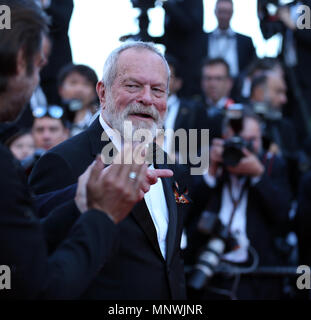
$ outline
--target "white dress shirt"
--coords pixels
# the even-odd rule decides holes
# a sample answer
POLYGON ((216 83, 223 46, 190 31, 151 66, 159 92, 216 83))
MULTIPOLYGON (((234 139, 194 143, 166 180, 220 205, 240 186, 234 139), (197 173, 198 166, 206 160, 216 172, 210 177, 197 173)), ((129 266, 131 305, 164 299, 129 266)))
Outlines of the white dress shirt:
POLYGON ((208 57, 211 59, 221 57, 229 64, 230 68, 231 76, 236 77, 239 73, 239 66, 237 46, 237 41, 236 34, 230 27, 224 31, 217 28, 210 34, 209 42, 208 47, 208 57))
MULTIPOLYGON (((166 241, 168 226, 169 216, 168 209, 164 192, 163 187, 162 181, 159 177, 157 181, 154 185, 150 186, 149 192, 145 193, 144 198, 154 224, 157 234, 158 241, 160 249, 165 260, 166 258, 166 241)), ((120 153, 122 143, 120 135, 116 134, 106 122, 100 113, 99 119, 100 123, 112 142, 115 146, 120 153)), ((148 169, 154 169, 154 165, 150 165, 148 169)))
MULTIPOLYGON (((235 212, 232 222, 230 230, 232 234, 238 242, 239 246, 239 249, 227 253, 223 255, 222 259, 233 262, 239 263, 247 261, 248 255, 248 250, 249 240, 246 232, 247 216, 246 216, 248 197, 248 190, 246 189, 243 194, 241 200, 238 205, 235 212)), ((221 204, 219 215, 220 220, 225 226, 229 224, 231 214, 233 209, 233 205, 230 194, 228 184, 225 184, 222 189, 221 204)), ((238 179, 235 175, 230 175, 231 183, 231 187, 233 198, 237 200, 245 183, 246 178, 238 179)), ((208 174, 204 174, 204 179, 208 186, 212 188, 216 187, 216 178, 208 174)))

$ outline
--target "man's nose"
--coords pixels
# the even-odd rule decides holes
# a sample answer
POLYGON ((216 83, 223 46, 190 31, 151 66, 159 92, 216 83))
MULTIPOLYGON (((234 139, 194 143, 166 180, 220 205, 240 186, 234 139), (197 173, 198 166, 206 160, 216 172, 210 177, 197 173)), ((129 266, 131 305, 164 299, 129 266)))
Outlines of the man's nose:
POLYGON ((140 93, 138 98, 138 102, 142 103, 144 105, 152 105, 153 101, 152 96, 152 89, 148 86, 144 86, 140 93))
POLYGON ((50 130, 45 130, 43 133, 43 139, 46 140, 50 140, 51 135, 49 131, 50 130))

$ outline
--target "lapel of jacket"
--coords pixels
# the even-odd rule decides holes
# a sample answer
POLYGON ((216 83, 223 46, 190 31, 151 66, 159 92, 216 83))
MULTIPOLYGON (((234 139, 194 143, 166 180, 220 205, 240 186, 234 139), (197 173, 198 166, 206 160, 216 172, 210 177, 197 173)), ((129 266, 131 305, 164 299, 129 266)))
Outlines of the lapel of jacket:
MULTIPOLYGON (((87 130, 91 146, 91 154, 95 159, 96 155, 101 154, 102 151, 104 147, 110 143, 111 143, 111 141, 106 133, 103 129, 99 121, 99 117, 97 117, 87 130)), ((113 151, 112 150, 117 151, 113 144, 110 146, 112 146, 111 152, 113 151)))
MULTIPOLYGON (((177 208, 175 200, 175 197, 173 193, 173 177, 169 178, 162 178, 163 189, 168 209, 169 215, 169 219, 167 236, 166 243, 166 255, 167 265, 170 265, 174 250, 175 246, 177 229, 178 221, 177 208)), ((155 169, 168 169, 167 165, 154 164, 155 169)))
POLYGON ((143 200, 137 203, 134 207, 132 211, 132 215, 138 224, 142 229, 151 243, 156 252, 157 252, 162 259, 164 259, 161 252, 158 241, 157 234, 153 221, 144 199, 143 200))

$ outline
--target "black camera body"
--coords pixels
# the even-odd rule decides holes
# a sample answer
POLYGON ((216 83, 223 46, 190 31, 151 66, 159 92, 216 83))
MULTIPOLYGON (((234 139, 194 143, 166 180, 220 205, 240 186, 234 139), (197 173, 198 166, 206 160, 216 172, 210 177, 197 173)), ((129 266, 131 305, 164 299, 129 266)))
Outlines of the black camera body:
POLYGON ((243 149, 246 148, 250 151, 252 152, 253 151, 253 147, 251 142, 246 141, 242 138, 239 136, 235 136, 231 138, 226 140, 224 144, 224 149, 222 157, 223 157, 223 164, 226 166, 230 166, 235 167, 233 166, 239 165, 238 164, 244 156, 243 149))
POLYGON ((222 155, 223 161, 224 166, 236 166, 244 156, 243 149, 246 148, 252 152, 253 148, 252 143, 244 140, 240 135, 240 134, 243 129, 243 121, 244 115, 243 117, 244 110, 243 105, 239 104, 232 104, 226 111, 226 119, 228 122, 228 126, 232 129, 234 133, 233 137, 225 140, 224 145, 224 150, 222 155))
POLYGON ((217 214, 208 211, 204 211, 201 216, 198 225, 198 231, 202 234, 206 235, 207 239, 207 243, 199 255, 193 270, 188 281, 188 285, 191 289, 200 290, 205 287, 214 274, 223 254, 232 250, 237 247, 237 242, 234 237, 230 234, 229 229, 222 224, 217 214))

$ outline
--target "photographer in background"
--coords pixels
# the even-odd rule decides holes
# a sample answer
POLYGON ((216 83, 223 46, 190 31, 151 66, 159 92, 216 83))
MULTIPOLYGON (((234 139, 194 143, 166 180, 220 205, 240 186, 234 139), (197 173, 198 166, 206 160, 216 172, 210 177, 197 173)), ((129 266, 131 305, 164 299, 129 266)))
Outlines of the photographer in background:
MULTIPOLYGON (((303 5, 311 7, 311 0, 290 1, 278 0, 279 1, 265 0, 258 0, 258 14, 260 21, 260 28, 265 39, 268 39, 278 33, 282 35, 282 46, 280 54, 280 58, 285 68, 286 80, 290 89, 289 95, 290 105, 296 104, 298 108, 294 109, 283 110, 293 119, 299 137, 303 138, 310 133, 311 97, 311 77, 310 79, 311 67, 309 61, 311 53, 311 31, 307 28, 302 29, 298 24, 299 14, 302 13, 303 5), (288 5, 283 4, 288 3, 288 5)), ((309 22, 303 19, 304 23, 308 24, 309 22)))
MULTIPOLYGON (((282 75, 276 72, 269 72, 260 74, 254 78, 252 82, 250 104, 253 110, 260 116, 262 120, 261 124, 263 132, 263 147, 265 151, 282 156, 286 162, 288 169, 288 173, 293 193, 296 195, 298 190, 299 178, 308 168, 309 162, 306 155, 299 146, 295 128, 291 120, 283 115, 283 110, 284 106, 287 101, 287 87, 282 75)), ((293 111, 298 112, 297 108, 297 104, 291 104, 293 111)))
POLYGON ((230 92, 233 85, 233 81, 230 75, 230 67, 226 61, 222 58, 214 58, 216 59, 204 60, 201 69, 201 90, 202 94, 198 102, 199 106, 196 112, 195 128, 200 129, 205 128, 209 128, 210 142, 213 138, 217 138, 221 137, 222 131, 222 123, 225 111, 229 105, 235 103, 230 97, 230 92))
MULTIPOLYGON (((193 207, 189 214, 187 224, 189 244, 185 255, 187 264, 196 266, 200 252, 207 242, 207 237, 198 231, 198 223, 201 217, 201 213, 206 210, 217 214, 224 226, 228 227, 231 234, 236 240, 239 248, 223 255, 221 259, 229 262, 250 265, 254 259, 250 253, 249 246, 254 248, 259 258, 259 266, 275 266, 284 264, 283 259, 276 248, 275 239, 286 234, 289 226, 290 195, 283 161, 277 156, 270 157, 262 152, 260 123, 257 117, 249 112, 245 112, 243 118, 226 119, 223 134, 224 139, 214 139, 211 146, 209 171, 196 186, 193 198, 193 207)), ((257 278, 253 275, 240 275, 240 279, 216 274, 209 281, 203 292, 197 295, 202 299, 279 299, 282 294, 282 279, 273 277, 257 278)))

